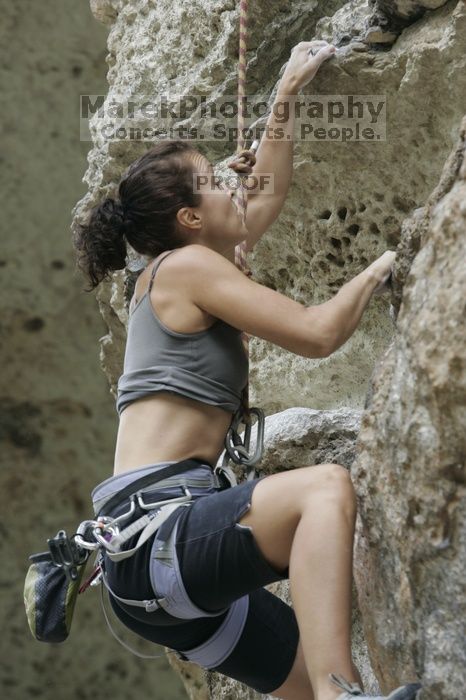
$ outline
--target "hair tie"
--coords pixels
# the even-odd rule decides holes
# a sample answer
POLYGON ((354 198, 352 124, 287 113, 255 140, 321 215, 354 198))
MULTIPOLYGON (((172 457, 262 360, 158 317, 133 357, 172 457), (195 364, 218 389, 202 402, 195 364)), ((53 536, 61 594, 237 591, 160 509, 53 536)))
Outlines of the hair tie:
POLYGON ((126 233, 130 220, 125 209, 122 204, 120 200, 115 200, 114 211, 115 216, 117 220, 117 224, 118 230, 121 235, 126 235, 126 233))

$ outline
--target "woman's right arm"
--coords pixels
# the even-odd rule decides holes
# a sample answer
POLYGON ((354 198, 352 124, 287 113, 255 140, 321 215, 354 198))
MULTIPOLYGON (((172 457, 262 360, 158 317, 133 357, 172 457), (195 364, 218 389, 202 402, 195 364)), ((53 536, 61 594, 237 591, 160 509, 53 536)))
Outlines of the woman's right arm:
POLYGON ((363 313, 375 290, 381 289, 389 277, 396 253, 391 251, 386 251, 385 253, 354 278, 342 286, 336 295, 328 301, 321 304, 317 307, 326 317, 328 322, 331 326, 329 333, 332 341, 330 354, 343 345, 353 333, 359 323, 363 313))
POLYGON ((191 300, 201 309, 250 335, 262 338, 300 356, 311 358, 327 357, 349 338, 355 329, 375 289, 388 277, 395 253, 388 251, 365 270, 343 286, 333 298, 322 304, 307 307, 276 291, 252 281, 222 255, 202 245, 193 244, 185 247, 186 255, 177 254, 179 273, 187 287, 191 300))

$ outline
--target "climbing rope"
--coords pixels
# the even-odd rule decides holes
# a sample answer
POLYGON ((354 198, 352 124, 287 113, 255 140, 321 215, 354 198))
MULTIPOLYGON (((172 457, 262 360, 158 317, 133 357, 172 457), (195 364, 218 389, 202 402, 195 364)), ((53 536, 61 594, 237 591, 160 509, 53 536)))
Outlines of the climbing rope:
MULTIPOLYGON (((239 50, 238 73, 238 118, 237 157, 245 150, 246 141, 245 128, 246 98, 245 94, 246 80, 246 61, 248 17, 248 0, 240 0, 239 27, 239 50)), ((248 175, 238 172, 239 180, 239 185, 236 191, 235 201, 240 215, 244 224, 247 210, 247 193, 245 185, 248 175)), ((251 279, 252 273, 247 263, 246 254, 247 242, 243 240, 235 249, 235 265, 251 279)), ((243 391, 241 404, 245 425, 251 425, 251 418, 249 406, 249 381, 243 391)), ((246 353, 249 359, 249 336, 243 331, 242 338, 246 353)), ((238 160, 244 160, 248 157, 244 156, 238 160)))
MULTIPOLYGON (((238 119, 237 156, 245 149, 246 140, 245 135, 245 106, 246 65, 248 7, 248 0, 240 0, 239 33, 238 89, 238 119)), ((245 187, 246 176, 239 173, 239 186, 236 191, 236 204, 243 223, 245 222, 247 206, 247 193, 245 187)), ((253 274, 247 264, 246 253, 246 241, 242 241, 235 249, 235 265, 249 277, 253 274)), ((246 425, 250 425, 251 421, 249 406, 249 381, 243 391, 241 402, 243 417, 246 425)), ((249 360, 249 336, 243 331, 242 338, 246 353, 249 360)))
MULTIPOLYGON (((246 83, 246 59, 248 19, 248 0, 240 0, 239 35, 238 85, 238 117, 237 124, 238 128, 237 151, 238 156, 245 148, 246 141, 245 132, 245 127, 246 97, 245 93, 246 83)), ((240 177, 240 185, 237 191, 237 203, 240 213, 244 218, 247 206, 247 195, 244 185, 245 177, 240 177)), ((245 241, 239 245, 239 259, 245 270, 247 269, 245 253, 245 241)))
MULTIPOLYGON (((225 440, 226 450, 224 463, 225 467, 229 456, 234 462, 248 467, 248 479, 254 478, 256 474, 254 465, 262 459, 265 415, 260 408, 249 408, 249 380, 242 392, 240 408, 235 415, 225 440), (249 449, 252 425, 252 412, 257 416, 257 424, 256 447, 253 455, 249 449), (237 432, 240 423, 244 423, 245 427, 244 443, 237 432)), ((238 128, 236 162, 247 162, 252 166, 255 162, 254 154, 259 145, 259 141, 255 140, 249 150, 245 150, 246 140, 245 125, 246 103, 245 89, 246 83, 246 60, 247 38, 248 0, 240 0, 239 33, 238 95, 238 128)), ((248 175, 237 170, 233 167, 239 178, 239 184, 235 193, 235 202, 244 225, 246 216, 247 204, 247 194, 246 183, 248 175)), ((247 263, 246 254, 247 241, 243 241, 235 247, 235 265, 251 279, 252 273, 247 263)), ((242 340, 249 362, 249 335, 242 331, 242 340)))

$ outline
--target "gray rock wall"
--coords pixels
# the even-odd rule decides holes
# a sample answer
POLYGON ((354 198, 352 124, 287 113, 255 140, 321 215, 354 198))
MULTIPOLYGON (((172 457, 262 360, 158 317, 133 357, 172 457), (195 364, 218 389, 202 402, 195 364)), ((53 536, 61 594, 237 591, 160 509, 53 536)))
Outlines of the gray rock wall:
POLYGON ((355 553, 355 572, 365 633, 373 666, 384 689, 391 688, 397 679, 416 672, 426 685, 421 700, 460 699, 466 665, 465 629, 466 511, 465 435, 466 379, 466 117, 462 123, 459 140, 446 164, 439 184, 425 207, 424 217, 417 216, 409 232, 417 225, 421 246, 406 278, 395 335, 373 376, 371 402, 364 414, 358 444, 359 455, 351 470, 360 501, 355 553))

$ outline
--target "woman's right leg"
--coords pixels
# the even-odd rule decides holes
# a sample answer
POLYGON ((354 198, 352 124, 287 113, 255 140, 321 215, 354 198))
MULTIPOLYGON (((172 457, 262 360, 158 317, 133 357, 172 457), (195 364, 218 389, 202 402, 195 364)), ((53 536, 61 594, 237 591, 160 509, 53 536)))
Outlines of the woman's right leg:
MULTIPOLYGON (((300 632, 300 642, 315 700, 332 700, 342 693, 328 679, 329 673, 340 674, 351 682, 362 683, 351 654, 351 621, 352 559, 356 506, 356 497, 349 473, 344 467, 334 464, 323 464, 275 474, 260 481, 253 491, 250 508, 237 522, 251 528, 256 542, 264 557, 275 569, 282 570, 289 566, 290 590, 300 632)), ((285 697, 294 680, 292 671, 289 679, 274 695, 285 697)), ((295 675, 303 670, 294 668, 295 675)))

